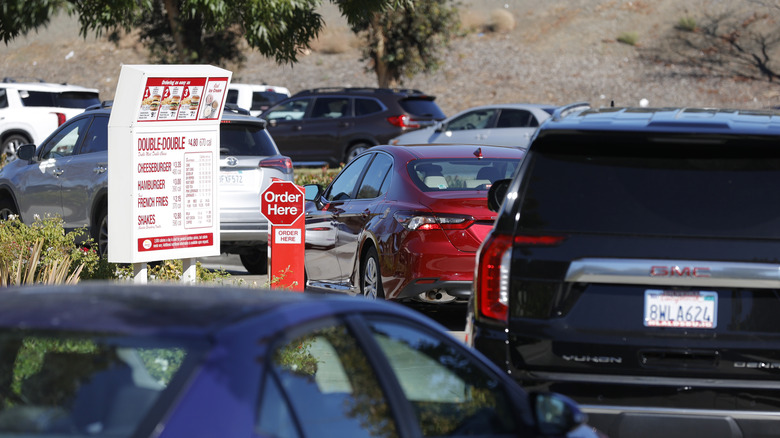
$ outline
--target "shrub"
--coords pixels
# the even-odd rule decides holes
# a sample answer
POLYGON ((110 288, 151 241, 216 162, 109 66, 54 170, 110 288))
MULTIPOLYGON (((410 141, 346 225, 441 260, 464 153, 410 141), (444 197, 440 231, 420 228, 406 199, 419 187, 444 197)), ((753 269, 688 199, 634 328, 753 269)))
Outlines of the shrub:
POLYGON ((621 34, 617 37, 617 41, 628 45, 635 46, 638 40, 638 35, 634 32, 629 32, 621 34))
POLYGON ((314 184, 318 184, 324 187, 328 185, 341 170, 341 167, 332 169, 327 166, 317 169, 312 169, 304 168, 295 170, 294 182, 298 185, 314 184))
POLYGON ((694 32, 697 26, 695 18, 689 17, 682 17, 677 21, 676 29, 689 32, 694 32))
POLYGON ((516 25, 516 21, 512 13, 504 9, 496 9, 491 12, 488 28, 490 31, 498 33, 505 33, 514 29, 516 25))
POLYGON ((84 248, 76 243, 86 233, 86 229, 65 233, 62 219, 55 217, 37 218, 29 227, 17 217, 0 222, 0 286, 41 283, 76 283, 82 277, 90 277, 100 271, 101 265, 100 259, 94 251, 84 248))

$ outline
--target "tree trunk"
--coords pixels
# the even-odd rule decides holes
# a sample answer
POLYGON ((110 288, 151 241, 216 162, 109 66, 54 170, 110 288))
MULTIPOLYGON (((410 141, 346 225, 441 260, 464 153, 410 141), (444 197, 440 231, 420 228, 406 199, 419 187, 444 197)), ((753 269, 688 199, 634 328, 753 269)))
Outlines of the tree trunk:
POLYGON ((178 59, 181 64, 189 63, 188 55, 189 55, 183 35, 183 31, 179 19, 179 12, 177 2, 177 0, 164 0, 164 7, 168 18, 169 24, 176 48, 178 59))
POLYGON ((387 88, 389 84, 390 80, 387 63, 384 61, 385 53, 385 39, 380 20, 380 14, 374 12, 370 24, 371 39, 377 42, 373 56, 373 60, 375 68, 375 72, 377 77, 377 86, 381 88, 387 88))

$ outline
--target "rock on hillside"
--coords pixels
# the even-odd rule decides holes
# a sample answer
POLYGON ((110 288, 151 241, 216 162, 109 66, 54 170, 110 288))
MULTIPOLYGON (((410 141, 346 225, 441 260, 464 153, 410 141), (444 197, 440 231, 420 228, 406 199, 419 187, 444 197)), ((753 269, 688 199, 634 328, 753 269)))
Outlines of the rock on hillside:
MULTIPOLYGON (((695 0, 683 2, 667 0, 466 0, 461 8, 465 23, 485 23, 496 9, 511 12, 515 28, 498 32, 473 31, 453 41, 447 50, 442 68, 435 73, 406 80, 403 86, 420 89, 435 96, 445 112, 451 114, 475 105, 500 102, 531 102, 559 104, 585 100, 595 105, 637 105, 641 99, 647 99, 652 106, 705 106, 751 108, 764 108, 779 104, 773 84, 717 78, 695 78, 681 74, 681 67, 673 65, 649 65, 639 60, 641 49, 670 31, 680 18, 721 5, 719 0, 695 0), (617 36, 629 32, 637 34, 638 42, 633 46, 616 42, 617 36)), ((0 47, 2 76, 29 76, 96 87, 104 99, 112 98, 121 64, 149 63, 144 49, 130 37, 117 46, 93 35, 85 39, 78 36, 78 27, 72 18, 60 17, 49 28, 0 47)), ((250 83, 259 82, 286 86, 293 92, 308 88, 331 86, 376 86, 375 75, 366 72, 356 42, 332 5, 327 3, 322 11, 328 27, 319 48, 330 40, 344 39, 341 50, 316 50, 302 57, 298 64, 280 66, 254 52, 247 52, 247 62, 240 68, 232 67, 235 81, 250 83)))

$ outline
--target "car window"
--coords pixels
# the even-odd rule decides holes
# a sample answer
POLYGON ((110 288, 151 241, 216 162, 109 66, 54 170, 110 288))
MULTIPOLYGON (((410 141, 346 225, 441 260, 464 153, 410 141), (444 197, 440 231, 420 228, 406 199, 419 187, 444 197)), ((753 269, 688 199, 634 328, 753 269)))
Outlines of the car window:
POLYGON ((7 93, 6 89, 0 89, 0 108, 6 108, 10 105, 8 105, 7 93))
POLYGON ((262 110, 267 108, 277 102, 278 102, 287 97, 285 94, 278 93, 271 91, 260 91, 256 92, 253 92, 251 106, 250 110, 262 110))
POLYGON ((435 119, 443 119, 446 117, 434 100, 425 98, 426 99, 410 98, 400 100, 399 103, 404 110, 413 116, 432 117, 435 119))
POLYGON ((351 199, 356 187, 358 183, 358 179, 369 162, 373 154, 366 154, 355 159, 335 178, 326 192, 325 197, 328 201, 335 201, 351 199))
POLYGON ((202 348, 174 341, 156 340, 152 347, 147 341, 125 337, 58 333, 20 335, 6 332, 0 334, 0 369, 3 377, 0 381, 0 435, 16 434, 35 437, 94 436, 130 437, 166 391, 176 391, 194 367, 195 358, 201 357, 202 348))
POLYGON ((496 125, 497 128, 528 127, 537 127, 539 124, 537 120, 529 111, 514 109, 503 109, 496 125))
POLYGON ((471 111, 456 118, 447 123, 447 129, 452 131, 478 129, 486 129, 492 127, 498 111, 497 109, 482 109, 480 110, 471 111))
POLYGON ((271 372, 265 376, 257 417, 256 434, 286 438, 304 437, 309 438, 394 438, 398 435, 389 405, 368 359, 356 340, 343 324, 332 321, 317 328, 293 335, 288 339, 282 340, 271 356, 271 372))
POLYGON ((462 436, 471 435, 490 436, 503 435, 522 436, 516 417, 519 411, 505 391, 501 381, 455 344, 432 332, 423 331, 401 323, 377 320, 369 322, 373 336, 382 350, 407 399, 411 402, 420 428, 426 437, 441 436, 462 436))
POLYGON ((355 110, 355 116, 361 116, 368 115, 376 113, 383 111, 383 107, 381 103, 374 99, 361 98, 357 98, 354 100, 355 110))
POLYGON ((90 153, 107 151, 107 147, 108 117, 96 116, 93 120, 86 135, 85 134, 84 142, 81 148, 80 154, 85 154, 90 153))
POLYGON ((316 99, 310 117, 313 118, 340 118, 349 116, 349 98, 333 97, 321 97, 316 99))
POLYGON ((255 156, 271 156, 277 154, 277 150, 271 137, 265 129, 258 124, 240 123, 222 123, 220 126, 220 155, 255 156))
POLYGON ((303 98, 301 99, 294 99, 287 102, 283 103, 268 111, 264 118, 268 120, 302 120, 312 99, 308 98, 303 98))
POLYGON ((86 108, 92 105, 100 104, 99 96, 97 93, 89 92, 77 92, 64 92, 55 94, 55 106, 66 108, 86 108))
POLYGON ((239 91, 234 89, 229 89, 227 93, 226 102, 226 103, 237 104, 238 101, 239 91))
POLYGON ((55 106, 55 98, 53 93, 49 92, 32 91, 24 90, 20 90, 20 96, 24 106, 28 106, 32 107, 39 106, 44 106, 48 107, 55 106))
POLYGON ((378 197, 385 193, 381 190, 384 189, 385 191, 388 186, 384 184, 385 179, 389 177, 389 172, 393 162, 391 157, 381 153, 377 153, 367 172, 362 182, 356 198, 363 199, 369 199, 378 197))
POLYGON ((70 156, 74 153, 75 149, 83 135, 85 131, 88 127, 91 120, 91 117, 85 117, 68 124, 53 137, 49 141, 44 147, 41 159, 46 159, 70 156))
POLYGON ((487 190, 496 180, 511 178, 521 162, 521 158, 515 159, 463 158, 465 159, 423 159, 411 161, 408 165, 408 169, 414 183, 423 191, 458 190, 487 190))

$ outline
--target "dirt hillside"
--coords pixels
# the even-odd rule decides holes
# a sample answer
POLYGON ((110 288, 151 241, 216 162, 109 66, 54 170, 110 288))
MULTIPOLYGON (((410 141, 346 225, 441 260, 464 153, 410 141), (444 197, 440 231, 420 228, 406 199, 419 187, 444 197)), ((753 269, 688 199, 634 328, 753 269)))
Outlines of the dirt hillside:
MULTIPOLYGON (((680 67, 673 65, 649 65, 639 60, 641 49, 669 32, 681 18, 715 7, 723 2, 716 0, 696 0, 681 2, 674 0, 467 0, 462 2, 461 15, 463 24, 472 30, 454 41, 446 51, 444 66, 434 74, 417 76, 404 82, 404 86, 417 88, 434 95, 445 113, 451 114, 475 105, 502 102, 529 102, 561 104, 584 100, 598 106, 614 101, 618 105, 637 105, 641 99, 647 99, 652 106, 707 106, 749 108, 763 108, 780 104, 777 87, 769 83, 712 78, 694 78, 680 74, 680 67), (618 35, 632 33, 637 36, 636 45, 617 43, 618 35), (498 16, 505 20, 497 31, 483 31, 484 27, 494 23, 498 16)), ((6 46, 0 44, 0 76, 20 77, 27 76, 96 87, 104 99, 112 99, 121 65, 149 63, 145 50, 132 38, 126 38, 118 46, 94 36, 80 37, 75 19, 63 16, 56 19, 49 28, 19 39, 6 46)), ((333 6, 326 2, 323 8, 327 29, 313 51, 293 66, 280 66, 254 52, 247 52, 247 62, 241 67, 230 66, 236 82, 265 83, 286 86, 294 92, 306 88, 330 86, 376 86, 376 80, 361 61, 358 44, 333 6)))

